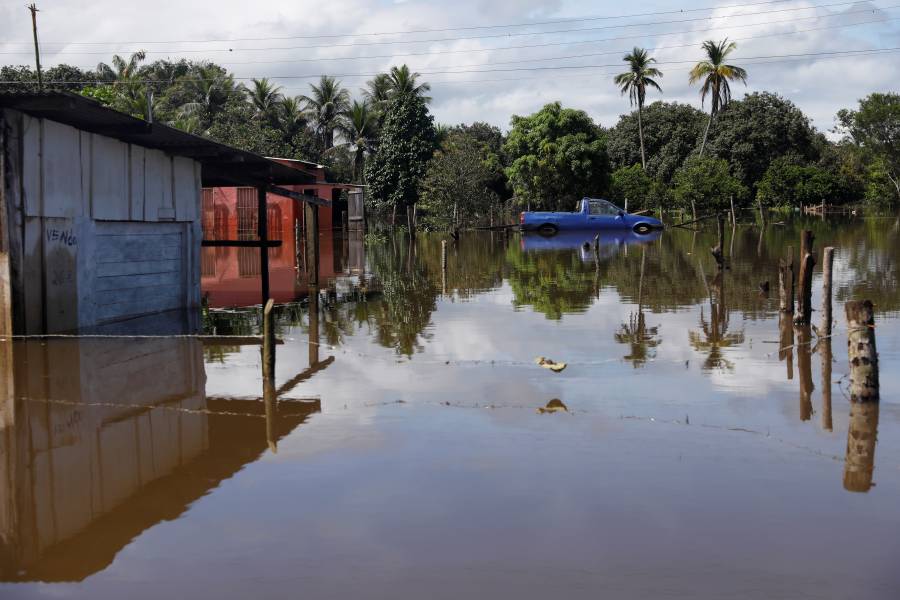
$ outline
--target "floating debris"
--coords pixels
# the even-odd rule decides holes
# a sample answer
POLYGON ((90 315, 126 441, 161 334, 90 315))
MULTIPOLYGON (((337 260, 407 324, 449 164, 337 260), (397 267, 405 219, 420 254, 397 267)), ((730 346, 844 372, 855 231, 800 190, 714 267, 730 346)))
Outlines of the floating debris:
POLYGON ((557 399, 553 399, 548 402, 546 406, 537 408, 537 413, 540 414, 560 412, 568 412, 568 408, 561 400, 557 399))
POLYGON ((567 364, 563 362, 557 362, 547 358, 541 356, 535 359, 535 363, 556 373, 560 372, 566 368, 567 364))

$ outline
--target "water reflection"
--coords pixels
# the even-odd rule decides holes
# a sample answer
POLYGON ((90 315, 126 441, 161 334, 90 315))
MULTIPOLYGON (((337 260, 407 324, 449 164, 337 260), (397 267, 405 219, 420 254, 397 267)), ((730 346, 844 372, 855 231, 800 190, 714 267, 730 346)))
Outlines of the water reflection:
POLYGON ((854 492, 868 492, 873 485, 873 476, 879 416, 879 404, 875 402, 851 402, 846 454, 843 478, 843 485, 846 490, 854 492))
POLYGON ((277 409, 273 395, 266 395, 266 400, 206 397, 203 346, 197 339, 166 339, 64 340, 4 343, 0 355, 4 386, 0 409, 0 581, 79 581, 107 567, 124 546, 148 527, 181 515, 190 505, 245 466, 319 410, 318 401, 288 403, 277 409))
MULTIPOLYGON (((702 365, 705 370, 719 370, 723 369, 732 370, 735 365, 725 357, 725 351, 730 348, 744 343, 744 332, 730 332, 730 313, 725 302, 725 271, 719 270, 713 280, 707 286, 709 293, 709 319, 706 318, 704 309, 701 305, 699 322, 700 331, 690 331, 688 334, 691 346, 697 351, 706 355, 702 365)), ((705 272, 701 266, 701 272, 705 285, 707 282, 705 272)))

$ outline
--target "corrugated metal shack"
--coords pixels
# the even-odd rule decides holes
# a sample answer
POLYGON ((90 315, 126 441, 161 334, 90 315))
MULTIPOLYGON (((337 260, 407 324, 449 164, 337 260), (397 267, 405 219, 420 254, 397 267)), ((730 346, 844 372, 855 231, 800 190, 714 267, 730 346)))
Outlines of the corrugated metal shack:
MULTIPOLYGON (((200 303, 201 187, 246 186, 257 187, 261 214, 265 214, 265 194, 280 185, 314 183, 314 177, 258 155, 236 149, 156 123, 150 123, 110 109, 82 96, 59 92, 0 92, 0 303, 0 336, 85 331, 107 324, 166 311, 198 308, 200 303)), ((276 243, 267 241, 264 217, 256 240, 239 244, 267 247, 276 243)), ((262 274, 262 287, 267 289, 267 263, 262 274)), ((263 263, 269 253, 259 252, 263 263)))

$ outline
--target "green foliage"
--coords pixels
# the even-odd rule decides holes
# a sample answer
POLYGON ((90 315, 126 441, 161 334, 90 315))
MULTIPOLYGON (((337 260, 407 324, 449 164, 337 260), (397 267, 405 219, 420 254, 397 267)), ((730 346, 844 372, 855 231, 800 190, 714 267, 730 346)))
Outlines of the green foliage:
POLYGON ((512 116, 511 130, 503 149, 511 162, 505 170, 519 205, 528 205, 533 209, 571 209, 581 197, 604 195, 608 188, 610 169, 602 131, 584 111, 562 108, 561 104, 557 102, 546 105, 538 112, 526 117, 512 116))
POLYGON ((708 157, 690 157, 674 176, 672 194, 678 206, 693 210, 700 216, 700 212, 723 210, 730 207, 730 198, 733 197, 736 203, 745 198, 748 190, 729 173, 728 163, 724 160, 708 157))
POLYGON ((610 198, 619 206, 624 207, 626 197, 628 200, 628 208, 630 212, 659 206, 664 196, 664 186, 650 177, 640 164, 635 164, 629 167, 621 167, 612 173, 611 180, 610 198))
POLYGON ((860 101, 858 110, 843 109, 837 114, 839 125, 838 131, 844 133, 846 139, 854 144, 866 165, 866 171, 871 181, 866 192, 866 199, 884 199, 883 190, 889 187, 894 189, 895 200, 900 199, 900 93, 874 93, 860 101))
POLYGON ((116 99, 116 91, 111 86, 87 86, 80 91, 80 94, 88 98, 90 98, 106 106, 111 106, 116 99))
MULTIPOLYGON (((671 182, 675 172, 689 155, 696 150, 706 122, 706 116, 700 111, 688 105, 679 103, 667 103, 657 101, 643 108, 642 126, 647 158, 646 170, 650 176, 667 184, 671 182)), ((637 111, 621 116, 615 126, 607 132, 607 149, 612 167, 616 169, 640 163, 641 156, 638 135, 637 111)))
POLYGON ((798 207, 802 205, 818 204, 824 201, 829 204, 841 202, 841 186, 836 176, 829 172, 814 166, 806 166, 798 164, 788 158, 780 158, 772 162, 757 187, 757 200, 765 205, 773 207, 798 207))
POLYGON ((496 205, 498 198, 491 188, 495 173, 491 171, 488 146, 480 144, 471 136, 459 131, 450 134, 442 147, 431 160, 420 188, 424 224, 430 229, 450 230, 484 221, 489 218, 489 212, 496 205))
POLYGON ((366 166, 366 180, 369 186, 369 198, 375 211, 384 214, 394 209, 399 210, 417 203, 419 185, 426 172, 428 161, 433 153, 435 132, 433 118, 429 113, 425 102, 421 97, 411 94, 400 94, 391 100, 380 136, 378 149, 366 166))
POLYGON ((792 103, 775 94, 764 92, 748 94, 743 100, 731 102, 727 107, 719 112, 712 124, 707 147, 709 155, 728 161, 732 172, 746 188, 754 189, 771 162, 780 157, 788 155, 803 161, 815 161, 818 157, 815 133, 807 117, 792 103))

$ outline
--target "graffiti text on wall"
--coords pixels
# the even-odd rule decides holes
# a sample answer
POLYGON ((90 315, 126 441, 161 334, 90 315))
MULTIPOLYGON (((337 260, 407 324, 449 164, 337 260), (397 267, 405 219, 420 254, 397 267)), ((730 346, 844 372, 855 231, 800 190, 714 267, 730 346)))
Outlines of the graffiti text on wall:
POLYGON ((48 229, 46 232, 46 237, 48 242, 58 242, 63 245, 70 246, 77 246, 77 239, 74 233, 71 229, 66 230, 52 229, 48 229))

